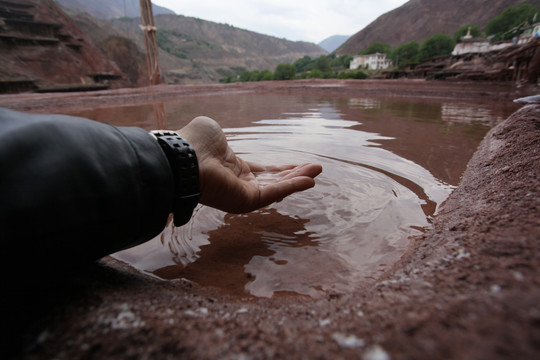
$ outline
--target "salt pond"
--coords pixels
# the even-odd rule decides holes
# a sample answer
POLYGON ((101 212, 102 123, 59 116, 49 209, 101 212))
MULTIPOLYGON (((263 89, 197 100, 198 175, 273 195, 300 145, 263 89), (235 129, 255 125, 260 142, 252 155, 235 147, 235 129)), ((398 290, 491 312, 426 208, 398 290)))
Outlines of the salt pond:
POLYGON ((195 116, 206 115, 218 121, 224 129, 232 148, 244 159, 272 164, 314 162, 322 164, 324 169, 315 188, 292 196, 267 208, 246 215, 231 215, 206 207, 198 207, 190 223, 180 228, 168 225, 162 234, 141 246, 113 255, 145 272, 167 279, 183 277, 204 285, 218 287, 229 293, 267 297, 279 294, 299 294, 318 298, 330 293, 346 293, 371 284, 403 254, 411 236, 420 234, 428 227, 439 206, 452 191, 479 142, 492 125, 507 117, 515 108, 502 108, 456 101, 394 100, 367 98, 237 94, 185 98, 169 103, 95 109, 75 114, 118 125, 131 125, 151 129, 167 126, 171 129, 181 128, 195 116), (155 118, 154 110, 165 109, 167 124, 155 118))

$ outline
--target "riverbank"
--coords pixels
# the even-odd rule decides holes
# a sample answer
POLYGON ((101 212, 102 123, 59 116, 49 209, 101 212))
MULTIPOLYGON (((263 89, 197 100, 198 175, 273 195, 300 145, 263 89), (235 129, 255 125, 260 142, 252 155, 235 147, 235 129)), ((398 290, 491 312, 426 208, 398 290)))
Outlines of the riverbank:
MULTIPOLYGON (((484 359, 535 358, 540 354, 540 282, 539 203, 540 175, 540 105, 528 105, 490 131, 471 160, 460 184, 440 210, 431 231, 412 240, 408 250, 399 262, 372 287, 362 292, 344 295, 330 294, 323 300, 289 297, 269 299, 237 298, 183 280, 163 281, 141 274, 109 257, 87 273, 64 279, 57 285, 21 284, 28 293, 17 309, 14 334, 25 332, 26 358, 166 358, 284 358, 445 359, 480 358, 484 359)), ((472 99, 509 99, 529 95, 536 90, 495 84, 487 90, 473 84, 448 84, 440 82, 381 82, 371 86, 365 82, 311 82, 274 83, 265 91, 323 93, 373 94, 377 96, 466 96, 472 99)), ((11 108, 47 112, 55 103, 39 94, 28 94, 12 100, 11 108)), ((68 96, 55 99, 58 111, 71 106, 94 106, 115 101, 101 93, 82 98, 68 96)), ((213 93, 178 88, 177 94, 154 94, 161 101, 185 91, 185 96, 207 96, 213 93)), ((212 87, 213 91, 261 91, 247 86, 212 87)), ((136 101, 138 94, 127 91, 114 95, 136 101)), ((5 97, 0 97, 0 106, 6 103, 5 97)))
POLYGON ((502 101, 511 101, 517 98, 538 94, 538 85, 524 84, 517 86, 513 83, 507 82, 438 81, 414 80, 331 80, 311 79, 310 80, 254 82, 227 84, 183 85, 160 85, 151 87, 133 88, 87 92, 57 93, 28 93, 0 95, 0 106, 22 111, 41 112, 71 112, 100 107, 154 103, 173 101, 180 97, 191 97, 241 93, 288 94, 294 95, 361 96, 380 98, 406 98, 439 99, 456 98, 463 102, 502 101))

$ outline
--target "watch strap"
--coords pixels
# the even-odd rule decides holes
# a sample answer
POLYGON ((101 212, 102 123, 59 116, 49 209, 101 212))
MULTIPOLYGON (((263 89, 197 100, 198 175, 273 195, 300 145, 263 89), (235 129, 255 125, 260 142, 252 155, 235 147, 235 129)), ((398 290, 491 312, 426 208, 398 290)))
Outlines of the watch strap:
POLYGON ((197 158, 194 149, 189 142, 179 136, 177 132, 166 130, 155 130, 150 132, 157 140, 164 152, 169 162, 173 174, 174 184, 174 200, 173 204, 174 226, 180 226, 186 224, 191 218, 193 212, 201 196, 199 184, 199 171, 197 158))

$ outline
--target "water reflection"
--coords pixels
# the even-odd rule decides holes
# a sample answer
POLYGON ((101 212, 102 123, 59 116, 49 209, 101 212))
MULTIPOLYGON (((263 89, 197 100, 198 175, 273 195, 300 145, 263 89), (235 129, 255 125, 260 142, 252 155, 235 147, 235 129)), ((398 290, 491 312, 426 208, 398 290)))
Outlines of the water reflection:
POLYGON ((443 121, 450 123, 464 123, 468 124, 475 123, 481 123, 492 126, 505 119, 501 116, 495 115, 489 107, 459 103, 443 103, 441 111, 443 121))
MULTIPOLYGON (((180 229, 169 225, 159 237, 139 247, 114 255, 142 270, 164 278, 184 277, 205 285, 218 287, 230 292, 267 297, 281 293, 294 293, 316 297, 324 296, 330 292, 349 292, 370 284, 399 258, 408 244, 408 237, 419 233, 429 226, 433 215, 457 183, 470 157, 487 130, 492 119, 504 118, 515 109, 498 108, 447 102, 399 101, 380 99, 301 97, 251 94, 184 99, 165 104, 169 129, 180 128, 197 115, 211 116, 221 123, 234 150, 247 160, 278 164, 287 163, 320 162, 324 169, 314 189, 294 195, 280 203, 247 215, 230 215, 205 207, 199 207, 190 223, 180 229)), ((156 127, 148 104, 132 124, 148 129, 156 127)), ((115 119, 106 119, 104 110, 97 119, 118 124, 119 110, 115 110, 115 119)), ((125 116, 132 116, 135 112, 130 108, 125 116)))
POLYGON ((248 214, 240 215, 226 214, 221 225, 207 233, 211 246, 202 246, 197 261, 187 267, 171 266, 154 270, 154 274, 164 278, 176 278, 183 277, 193 280, 202 285, 218 287, 237 294, 244 292, 244 288, 249 289, 252 294, 260 296, 271 296, 274 291, 296 291, 299 281, 295 273, 291 273, 289 267, 296 268, 300 262, 309 264, 311 259, 303 257, 287 257, 284 253, 307 247, 317 248, 316 236, 305 229, 305 225, 309 220, 281 214, 277 209, 264 209, 248 214), (275 265, 280 271, 267 271, 275 265), (267 277, 260 271, 261 267, 265 268, 267 277), (288 283, 293 284, 288 287, 282 287, 288 283))
POLYGON ((376 99, 364 98, 351 98, 348 103, 349 107, 354 108, 367 110, 368 109, 379 109, 381 106, 381 101, 376 99))
POLYGON ((329 292, 345 292, 360 288, 371 282, 399 258, 407 245, 408 236, 419 233, 419 229, 429 225, 429 217, 451 191, 451 187, 434 178, 427 170, 410 161, 381 148, 374 141, 391 139, 377 134, 353 130, 360 123, 341 119, 342 113, 324 103, 302 114, 287 114, 290 118, 275 120, 261 120, 253 123, 258 126, 228 130, 234 148, 250 160, 262 159, 266 161, 295 158, 301 161, 316 161, 323 164, 324 172, 318 177, 316 190, 296 195, 281 204, 273 205, 283 214, 310 219, 305 225, 307 231, 317 235, 318 246, 313 249, 281 249, 274 257, 293 262, 289 270, 258 258, 248 264, 249 272, 255 275, 256 283, 245 288, 257 296, 269 296, 275 291, 291 291, 312 296, 320 296, 329 292), (270 286, 272 279, 281 278, 284 273, 293 273, 303 280, 294 282, 294 286, 279 281, 280 286, 275 289, 270 286), (252 143, 257 144, 255 153, 252 143), (268 286, 263 289, 259 288, 263 284, 268 286))

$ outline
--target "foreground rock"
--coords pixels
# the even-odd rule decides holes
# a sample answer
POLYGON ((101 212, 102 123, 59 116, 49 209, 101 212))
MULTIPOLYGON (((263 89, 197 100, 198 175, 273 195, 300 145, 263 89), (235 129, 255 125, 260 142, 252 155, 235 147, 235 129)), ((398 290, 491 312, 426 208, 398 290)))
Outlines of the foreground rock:
POLYGON ((185 281, 163 281, 145 276, 110 258, 105 259, 87 274, 36 290, 36 284, 24 284, 28 294, 16 304, 12 326, 15 341, 22 341, 27 359, 50 358, 66 359, 83 358, 187 358, 192 359, 215 358, 328 358, 401 359, 410 358, 443 359, 481 358, 486 359, 519 358, 537 358, 540 353, 540 241, 539 189, 540 180, 540 105, 528 105, 491 130, 470 162, 460 185, 443 206, 430 232, 413 240, 407 252, 393 270, 373 286, 360 293, 345 295, 330 295, 327 299, 318 301, 289 297, 266 300, 232 298, 185 281))

